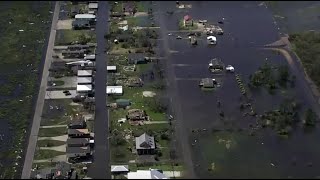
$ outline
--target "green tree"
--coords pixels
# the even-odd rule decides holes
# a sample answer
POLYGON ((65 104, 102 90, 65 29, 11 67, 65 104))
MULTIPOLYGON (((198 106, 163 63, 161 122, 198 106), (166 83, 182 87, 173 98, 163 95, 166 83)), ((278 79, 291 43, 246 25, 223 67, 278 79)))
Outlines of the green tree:
POLYGON ((316 114, 309 108, 308 108, 305 113, 305 118, 304 122, 305 126, 314 126, 316 121, 316 114))

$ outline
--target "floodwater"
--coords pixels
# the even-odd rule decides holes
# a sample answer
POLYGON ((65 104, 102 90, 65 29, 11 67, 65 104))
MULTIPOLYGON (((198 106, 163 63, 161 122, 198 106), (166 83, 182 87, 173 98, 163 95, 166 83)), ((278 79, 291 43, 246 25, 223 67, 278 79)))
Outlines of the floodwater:
MULTIPOLYGON (((261 65, 266 61, 276 64, 287 64, 286 60, 278 54, 269 51, 258 49, 263 46, 279 39, 279 31, 273 19, 271 11, 258 2, 235 2, 199 1, 195 2, 187 1, 192 4, 192 9, 178 10, 172 16, 165 13, 175 9, 175 2, 156 2, 160 10, 158 18, 162 18, 166 27, 161 27, 161 31, 177 31, 179 19, 188 14, 195 19, 207 19, 209 23, 214 23, 225 18, 225 24, 220 26, 224 29, 225 34, 217 37, 218 45, 214 47, 207 47, 204 35, 199 41, 199 45, 192 47, 186 39, 176 40, 176 35, 186 36, 180 33, 172 32, 173 36, 167 36, 169 43, 163 47, 164 51, 171 51, 168 60, 174 69, 174 76, 177 86, 176 93, 183 116, 178 119, 183 126, 176 128, 182 128, 185 135, 188 139, 195 176, 199 178, 309 178, 320 176, 318 169, 320 158, 318 154, 320 150, 317 138, 320 134, 315 130, 306 132, 300 127, 296 127, 293 134, 287 139, 276 136, 273 130, 264 130, 253 136, 248 136, 248 131, 238 132, 211 132, 212 128, 248 128, 248 124, 256 122, 250 117, 244 118, 239 110, 241 94, 233 74, 227 74, 220 76, 216 76, 209 73, 207 67, 209 60, 216 57, 221 58, 225 65, 230 64, 234 66, 237 73, 241 74, 243 81, 247 84, 249 74, 253 73, 261 65), (198 80, 205 77, 217 78, 223 82, 221 88, 213 92, 202 92, 198 86, 198 80), (219 121, 217 103, 218 98, 221 102, 227 124, 219 121), (209 130, 202 134, 195 134, 190 131, 197 128, 209 130), (208 171, 212 163, 214 163, 214 171, 208 171), (226 145, 228 139, 230 144, 226 145)), ((250 92, 257 114, 274 109, 280 104, 284 96, 279 92, 272 96, 263 90, 250 92)), ((295 88, 290 88, 282 93, 292 95, 302 106, 302 110, 316 103, 310 95, 309 89, 303 88, 304 84, 301 78, 296 83, 295 88)), ((295 69, 289 69, 294 75, 299 76, 303 74, 295 69)))

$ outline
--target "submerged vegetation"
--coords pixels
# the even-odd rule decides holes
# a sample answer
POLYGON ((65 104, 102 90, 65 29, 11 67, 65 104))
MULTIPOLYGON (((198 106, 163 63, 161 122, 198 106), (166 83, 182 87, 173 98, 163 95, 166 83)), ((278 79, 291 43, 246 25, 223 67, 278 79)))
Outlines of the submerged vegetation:
POLYGON ((318 88, 320 87, 320 50, 319 52, 320 44, 320 33, 318 32, 302 32, 304 33, 299 33, 291 34, 289 38, 290 41, 293 45, 293 49, 297 54, 300 58, 305 69, 310 78, 314 81, 318 88))

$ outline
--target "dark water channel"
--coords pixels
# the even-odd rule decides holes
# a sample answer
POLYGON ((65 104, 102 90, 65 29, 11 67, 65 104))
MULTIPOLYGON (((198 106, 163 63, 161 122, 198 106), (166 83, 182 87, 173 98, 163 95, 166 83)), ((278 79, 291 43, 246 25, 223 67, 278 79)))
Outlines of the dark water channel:
MULTIPOLYGON (((164 19, 167 31, 178 31, 178 20, 188 14, 195 19, 207 19, 209 23, 215 23, 225 17, 225 24, 221 25, 225 32, 224 36, 217 36, 218 45, 214 47, 206 47, 206 36, 202 36, 198 46, 192 47, 186 39, 176 40, 176 35, 186 36, 180 33, 172 32, 172 36, 163 37, 169 39, 169 47, 162 47, 170 49, 171 53, 168 59, 174 67, 174 72, 177 84, 177 89, 183 116, 181 120, 184 125, 186 135, 189 139, 194 169, 198 178, 286 178, 290 177, 299 178, 303 177, 312 178, 320 175, 318 170, 320 158, 319 154, 320 148, 317 138, 320 134, 316 129, 306 133, 302 128, 297 127, 289 138, 280 138, 271 130, 260 131, 256 136, 249 136, 247 132, 211 132, 211 128, 232 127, 247 128, 249 123, 254 123, 253 119, 243 117, 239 109, 241 94, 233 74, 227 74, 220 76, 215 76, 209 73, 207 66, 210 59, 216 57, 221 58, 225 65, 232 64, 247 84, 249 75, 267 60, 273 64, 287 64, 285 58, 274 52, 258 49, 262 46, 278 40, 280 36, 269 9, 257 2, 203 2, 191 2, 193 9, 185 10, 178 10, 175 6, 175 2, 156 2, 160 8, 159 17, 164 19), (202 92, 198 86, 198 80, 205 77, 212 77, 222 81, 221 88, 213 92, 202 92), (222 123, 219 119, 217 104, 218 98, 221 102, 223 111, 229 123, 222 123), (208 129, 206 133, 196 135, 190 131, 195 128, 208 129), (174 15, 167 15, 165 11, 177 10, 174 15), (208 171, 212 164, 214 162, 214 171, 208 171)), ((305 95, 305 91, 298 80, 295 88, 290 88, 282 92, 278 92, 272 96, 264 90, 250 92, 252 95, 253 103, 258 114, 275 109, 281 102, 285 94, 295 97, 304 109, 315 102, 305 95)))

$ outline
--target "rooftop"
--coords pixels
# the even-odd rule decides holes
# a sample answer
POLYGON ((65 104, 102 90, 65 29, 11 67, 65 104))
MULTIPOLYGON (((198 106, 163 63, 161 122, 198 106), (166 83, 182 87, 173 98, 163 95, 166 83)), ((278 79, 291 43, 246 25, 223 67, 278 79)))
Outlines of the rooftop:
POLYGON ((155 149, 155 144, 154 137, 150 136, 145 133, 140 136, 135 138, 136 142, 136 149, 155 149))
POLYGON ((168 179, 165 175, 158 170, 154 169, 149 169, 151 170, 137 170, 137 172, 129 172, 128 175, 128 179, 168 179))
POLYGON ((92 70, 78 70, 77 75, 80 76, 92 76, 93 72, 92 70))
POLYGON ((89 134, 89 133, 88 129, 68 129, 68 134, 89 134))
POLYGON ((73 147, 67 146, 66 149, 66 153, 70 154, 71 153, 90 153, 91 151, 90 152, 90 148, 89 146, 83 147, 73 147))
POLYGON ((97 17, 95 15, 91 14, 77 14, 76 16, 75 14, 75 19, 94 19, 97 17))
POLYGON ((129 170, 129 166, 127 165, 111 165, 111 172, 128 172, 129 170))
POLYGON ((66 143, 68 144, 66 145, 76 145, 87 144, 91 141, 90 140, 89 138, 68 138, 66 143))

